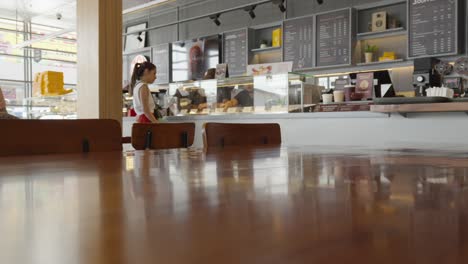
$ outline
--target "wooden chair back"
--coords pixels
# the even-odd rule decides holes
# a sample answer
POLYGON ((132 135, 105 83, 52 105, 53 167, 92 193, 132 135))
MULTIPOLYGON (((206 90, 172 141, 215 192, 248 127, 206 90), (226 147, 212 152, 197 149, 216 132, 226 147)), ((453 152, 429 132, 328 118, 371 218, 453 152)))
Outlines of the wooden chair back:
POLYGON ((135 123, 132 128, 132 145, 136 150, 155 149, 163 149, 186 148, 190 147, 194 143, 195 127, 195 123, 169 123, 145 124, 135 123))
POLYGON ((222 148, 232 146, 232 147, 239 146, 237 147, 248 146, 281 146, 281 130, 279 124, 243 124, 221 123, 206 123, 204 126, 204 133, 203 133, 205 148, 222 148))
POLYGON ((115 120, 94 120, 0 120, 0 156, 32 155, 47 154, 55 154, 95 152, 122 151, 122 132, 120 124, 115 120))

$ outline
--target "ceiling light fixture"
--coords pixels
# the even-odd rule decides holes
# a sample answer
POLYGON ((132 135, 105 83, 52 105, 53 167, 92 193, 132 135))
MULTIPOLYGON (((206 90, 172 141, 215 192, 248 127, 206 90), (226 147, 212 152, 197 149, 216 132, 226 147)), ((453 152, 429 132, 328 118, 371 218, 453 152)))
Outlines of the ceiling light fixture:
POLYGON ((284 4, 285 0, 272 0, 272 3, 278 6, 281 12, 284 12, 282 13, 286 12, 286 8, 284 4))
POLYGON ((218 26, 222 25, 221 24, 220 19, 219 21, 220 14, 218 14, 210 16, 210 19, 213 20, 214 23, 218 26))
POLYGON ((248 7, 247 7, 244 9, 247 13, 248 11, 248 13, 252 19, 255 19, 256 17, 256 15, 254 11, 257 6, 258 5, 253 5, 248 7))

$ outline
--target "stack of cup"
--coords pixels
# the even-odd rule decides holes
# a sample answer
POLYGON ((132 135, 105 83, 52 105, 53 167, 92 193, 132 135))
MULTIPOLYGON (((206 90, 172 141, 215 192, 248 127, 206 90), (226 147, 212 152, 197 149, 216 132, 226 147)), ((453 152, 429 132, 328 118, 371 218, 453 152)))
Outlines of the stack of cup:
POLYGON ((333 101, 337 103, 343 103, 345 100, 345 95, 344 91, 340 90, 336 90, 338 91, 334 91, 333 94, 322 94, 323 104, 329 104, 333 103, 333 101))
POLYGON ((331 104, 333 101, 333 94, 322 94, 323 104, 331 104))
POLYGON ((345 98, 345 94, 344 91, 340 90, 337 90, 333 92, 334 100, 335 102, 340 103, 344 102, 345 98))

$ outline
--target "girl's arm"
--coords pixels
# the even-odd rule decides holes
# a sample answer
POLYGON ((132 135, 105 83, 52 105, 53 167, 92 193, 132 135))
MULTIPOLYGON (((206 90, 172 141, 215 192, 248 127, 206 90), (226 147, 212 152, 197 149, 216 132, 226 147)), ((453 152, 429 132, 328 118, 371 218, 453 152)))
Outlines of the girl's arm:
POLYGON ((140 95, 141 101, 143 105, 143 110, 145 115, 152 123, 156 123, 158 122, 153 113, 154 109, 148 109, 150 108, 147 102, 151 95, 148 87, 146 86, 148 85, 144 85, 140 90, 140 95))

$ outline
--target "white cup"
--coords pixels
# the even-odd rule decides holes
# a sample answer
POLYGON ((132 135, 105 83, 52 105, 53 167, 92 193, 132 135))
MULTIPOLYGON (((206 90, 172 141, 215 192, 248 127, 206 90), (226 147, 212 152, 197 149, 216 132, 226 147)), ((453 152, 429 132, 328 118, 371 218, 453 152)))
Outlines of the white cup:
POLYGON ((335 103, 336 102, 340 102, 338 103, 344 102, 345 96, 344 91, 338 90, 339 91, 334 91, 333 93, 335 103))
POLYGON ((331 104, 333 101, 333 94, 324 94, 322 95, 323 103, 326 104, 331 104))

